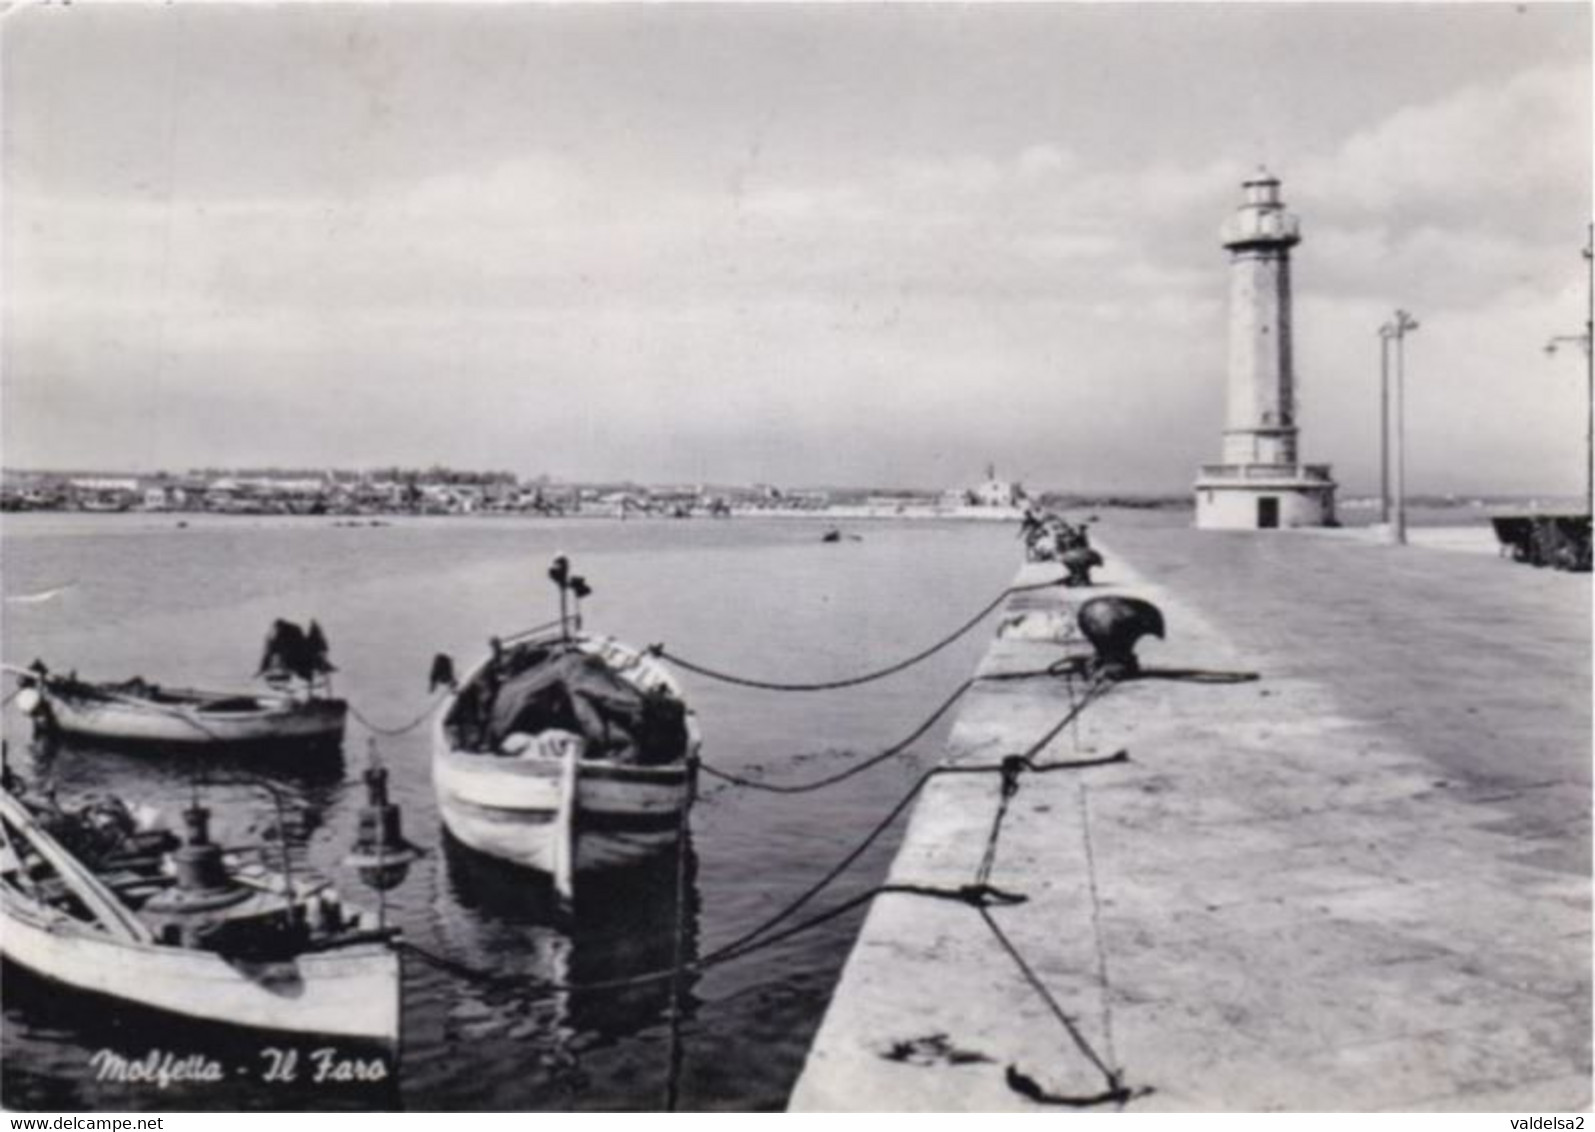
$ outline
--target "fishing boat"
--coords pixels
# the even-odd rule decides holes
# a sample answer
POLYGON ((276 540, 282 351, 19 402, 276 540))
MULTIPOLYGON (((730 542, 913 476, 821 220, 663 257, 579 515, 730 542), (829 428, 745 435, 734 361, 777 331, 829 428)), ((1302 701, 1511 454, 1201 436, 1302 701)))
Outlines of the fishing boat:
POLYGON ((630 867, 676 847, 693 800, 700 739, 694 717, 673 677, 654 656, 610 638, 580 631, 579 599, 591 591, 561 557, 549 574, 561 588, 560 626, 493 641, 489 655, 455 683, 450 662, 442 656, 452 689, 433 728, 433 781, 445 828, 462 844, 481 853, 550 875, 559 898, 574 902, 577 875, 630 867), (565 614, 568 594, 579 600, 574 620, 565 614))
POLYGON ((270 1031, 341 1038, 398 1049, 400 965, 392 934, 373 916, 343 903, 327 880, 271 868, 262 850, 225 851, 208 839, 208 811, 196 803, 183 812, 188 834, 181 845, 169 831, 136 830, 125 809, 104 801, 76 813, 30 797, 8 781, 0 790, 0 951, 12 962, 66 986, 195 1019, 270 1031))
POLYGON ((334 745, 342 740, 347 716, 347 702, 329 696, 291 691, 240 692, 161 687, 137 677, 127 681, 93 683, 47 673, 22 677, 29 682, 18 702, 43 730, 71 736, 129 743, 193 746, 285 742, 334 745))
POLYGON ((32 717, 41 732, 112 742, 186 747, 254 744, 339 745, 343 737, 348 709, 346 701, 332 696, 325 638, 313 620, 308 632, 281 619, 273 625, 258 675, 267 683, 263 691, 215 691, 181 687, 165 687, 136 676, 120 682, 93 682, 55 673, 38 660, 28 669, 15 669, 21 688, 17 704, 32 717))

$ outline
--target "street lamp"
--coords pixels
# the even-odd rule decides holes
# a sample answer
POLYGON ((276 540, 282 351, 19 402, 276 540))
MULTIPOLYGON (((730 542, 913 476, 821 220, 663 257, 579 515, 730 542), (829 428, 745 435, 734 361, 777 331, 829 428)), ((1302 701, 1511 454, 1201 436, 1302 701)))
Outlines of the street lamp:
POLYGON ((1389 538, 1397 545, 1404 545, 1406 540, 1404 412, 1404 339, 1407 333, 1419 328, 1419 323, 1407 311, 1397 309, 1393 321, 1381 329, 1381 334, 1396 342, 1396 373, 1393 426, 1395 449, 1394 513, 1389 529, 1389 538))
POLYGON ((1589 242, 1581 252, 1588 266, 1585 331, 1579 335, 1561 335, 1553 337, 1544 348, 1548 355, 1556 354, 1560 345, 1574 342, 1582 348, 1586 361, 1588 397, 1586 408, 1586 449, 1585 460, 1586 484, 1584 501, 1586 514, 1595 515, 1595 362, 1592 358, 1592 338, 1595 334, 1595 225, 1591 225, 1589 242))
POLYGON ((1393 333, 1393 326, 1387 322, 1379 328, 1381 360, 1380 382, 1380 522, 1382 527, 1388 531, 1391 520, 1390 456, 1390 419, 1389 348, 1393 333))

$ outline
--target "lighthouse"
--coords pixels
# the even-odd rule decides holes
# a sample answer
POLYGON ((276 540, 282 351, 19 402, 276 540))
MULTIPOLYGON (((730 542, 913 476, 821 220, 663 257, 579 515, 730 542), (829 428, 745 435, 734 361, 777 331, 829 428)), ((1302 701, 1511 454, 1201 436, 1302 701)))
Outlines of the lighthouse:
POLYGON ((1222 228, 1222 244, 1230 252, 1230 287, 1227 403, 1221 463, 1202 466, 1195 486, 1197 527, 1216 529, 1253 529, 1331 525, 1334 521, 1334 483, 1329 465, 1300 464, 1292 340, 1291 249, 1301 242, 1298 222, 1280 200, 1280 181, 1264 170, 1242 184, 1242 203, 1222 228))

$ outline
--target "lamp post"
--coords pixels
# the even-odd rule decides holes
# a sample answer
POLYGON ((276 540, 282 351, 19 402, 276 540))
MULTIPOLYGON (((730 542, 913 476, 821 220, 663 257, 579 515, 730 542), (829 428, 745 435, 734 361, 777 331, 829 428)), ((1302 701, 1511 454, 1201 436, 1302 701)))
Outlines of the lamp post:
POLYGON ((1587 397, 1586 410, 1585 496, 1584 505, 1586 514, 1595 515, 1595 362, 1592 358, 1592 338, 1595 334, 1595 225, 1590 226, 1590 239, 1582 253, 1588 267, 1586 299, 1586 319, 1584 332, 1580 335, 1562 335, 1553 337, 1545 347, 1547 355, 1554 355, 1562 344, 1575 343, 1582 347, 1586 362, 1587 397))
POLYGON ((1389 349, 1394 330, 1392 324, 1386 323, 1379 328, 1380 351, 1380 522, 1382 527, 1388 530, 1391 522, 1390 458, 1390 418, 1389 349))
POLYGON ((1404 337, 1411 331, 1418 329, 1419 323, 1407 311, 1397 309, 1391 323, 1385 328, 1396 345, 1395 389, 1393 430, 1395 439, 1395 455, 1394 512, 1389 534, 1391 540, 1397 545, 1406 544, 1404 409, 1404 337))

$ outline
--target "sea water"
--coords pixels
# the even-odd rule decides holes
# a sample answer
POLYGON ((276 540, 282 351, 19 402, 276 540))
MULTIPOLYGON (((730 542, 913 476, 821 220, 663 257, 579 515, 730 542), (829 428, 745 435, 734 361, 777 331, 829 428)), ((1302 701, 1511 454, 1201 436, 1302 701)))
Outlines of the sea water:
MULTIPOLYGON (((683 1108, 780 1108, 792 1086, 863 913, 859 910, 751 956, 684 979, 674 1029, 668 979, 583 991, 572 986, 647 976, 671 965, 678 923, 687 955, 707 955, 790 902, 854 846, 936 758, 942 727, 905 756, 824 792, 786 796, 725 788, 705 777, 680 874, 671 860, 615 886, 588 885, 575 921, 558 917, 542 880, 452 845, 440 827, 429 779, 429 725, 382 737, 351 718, 341 759, 284 763, 65 747, 35 756, 14 704, 5 714, 13 768, 58 789, 64 801, 101 791, 159 808, 171 826, 193 796, 212 808, 218 841, 280 848, 335 882, 344 899, 376 909, 379 898, 341 863, 354 836, 370 739, 388 771, 408 836, 428 853, 381 903, 385 920, 450 967, 404 957, 404 1046, 396 1065, 372 1068, 362 1050, 188 1023, 50 987, 7 969, 0 1074, 6 1107, 25 1109, 409 1108, 414 1109, 658 1109, 666 1103, 673 1042, 679 1054, 678 1102, 683 1108), (280 822, 271 795, 251 778, 266 778, 286 807, 280 822)), ((248 687, 272 619, 318 620, 330 640, 336 691, 378 727, 399 729, 427 711, 430 661, 443 651, 462 669, 481 657, 489 638, 545 621, 558 612, 546 566, 561 552, 595 590, 583 608, 589 628, 641 645, 654 643, 715 668, 776 681, 827 680, 878 667, 931 644, 1010 584, 1021 554, 1012 524, 909 522, 852 523, 843 542, 821 542, 827 522, 796 520, 399 519, 355 527, 328 517, 7 515, 0 545, 5 590, 3 660, 101 679, 143 678, 170 686, 248 687)), ((794 782, 833 772, 904 737, 970 674, 993 631, 990 623, 906 674, 849 691, 797 695, 752 691, 679 674, 700 721, 707 762, 747 776, 794 782)), ((865 891, 883 877, 895 839, 886 837, 811 906, 817 912, 865 891)))

